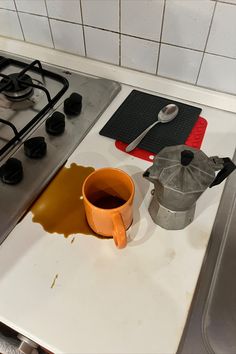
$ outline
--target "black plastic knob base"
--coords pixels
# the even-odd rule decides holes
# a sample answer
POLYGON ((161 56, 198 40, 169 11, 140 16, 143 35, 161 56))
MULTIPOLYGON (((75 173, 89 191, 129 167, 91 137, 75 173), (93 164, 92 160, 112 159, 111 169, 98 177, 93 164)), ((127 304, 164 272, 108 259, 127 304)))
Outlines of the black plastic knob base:
POLYGON ((76 93, 72 93, 71 96, 64 101, 64 111, 67 115, 71 116, 75 116, 80 114, 82 107, 82 97, 80 94, 76 93))
POLYGON ((3 183, 13 185, 18 183, 22 180, 23 176, 23 169, 21 161, 15 158, 9 158, 0 168, 0 176, 3 183))
POLYGON ((64 132, 65 128, 65 115, 62 113, 58 112, 54 112, 46 121, 45 125, 46 129, 46 132, 51 135, 58 136, 56 135, 60 135, 64 132))
POLYGON ((26 156, 30 158, 37 159, 39 159, 45 156, 46 155, 47 147, 44 137, 34 137, 29 139, 24 142, 24 151, 26 156))

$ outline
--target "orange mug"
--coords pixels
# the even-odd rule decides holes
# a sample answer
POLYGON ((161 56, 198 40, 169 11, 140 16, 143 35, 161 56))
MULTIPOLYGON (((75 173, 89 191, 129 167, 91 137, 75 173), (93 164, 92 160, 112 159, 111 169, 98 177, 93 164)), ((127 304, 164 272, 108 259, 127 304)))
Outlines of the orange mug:
POLYGON ((133 219, 133 202, 135 189, 133 181, 129 175, 123 171, 115 168, 101 168, 91 173, 84 181, 82 189, 83 199, 87 221, 92 230, 96 233, 103 236, 108 237, 112 236, 117 247, 122 248, 126 247, 127 241, 126 231, 130 226, 133 219))

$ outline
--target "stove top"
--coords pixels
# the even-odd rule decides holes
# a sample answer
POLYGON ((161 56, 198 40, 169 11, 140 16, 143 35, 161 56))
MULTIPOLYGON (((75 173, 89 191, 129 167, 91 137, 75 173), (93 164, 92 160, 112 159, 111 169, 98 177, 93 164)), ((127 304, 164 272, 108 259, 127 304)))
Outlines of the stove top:
POLYGON ((94 77, 43 64, 36 60, 31 63, 28 59, 0 54, 0 243, 2 242, 59 169, 83 139, 101 115, 121 89, 120 84, 110 80, 94 77))

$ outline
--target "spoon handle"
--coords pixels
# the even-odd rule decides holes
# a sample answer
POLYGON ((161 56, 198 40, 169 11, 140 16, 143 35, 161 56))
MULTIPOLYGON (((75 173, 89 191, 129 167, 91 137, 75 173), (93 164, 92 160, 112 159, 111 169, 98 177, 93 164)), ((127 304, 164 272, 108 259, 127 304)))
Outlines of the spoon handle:
POLYGON ((148 127, 138 136, 126 147, 125 151, 127 152, 131 152, 143 139, 146 135, 156 124, 161 123, 160 121, 157 121, 155 122, 148 127))

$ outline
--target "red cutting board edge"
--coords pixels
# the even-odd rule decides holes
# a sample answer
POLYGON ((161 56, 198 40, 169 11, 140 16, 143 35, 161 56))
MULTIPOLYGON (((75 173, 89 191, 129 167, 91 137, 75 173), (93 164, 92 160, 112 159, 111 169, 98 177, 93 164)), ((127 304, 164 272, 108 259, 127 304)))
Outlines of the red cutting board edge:
MULTIPOLYGON (((206 119, 200 116, 199 117, 194 126, 186 141, 185 140, 185 145, 195 148, 200 149, 205 133, 207 126, 208 123, 206 119)), ((153 162, 153 161, 155 154, 146 150, 141 149, 137 147, 132 151, 127 154, 129 154, 135 157, 151 162, 153 162)), ((115 140, 115 146, 120 150, 124 152, 125 152, 125 149, 128 144, 122 142, 117 140, 116 142, 115 140)))

